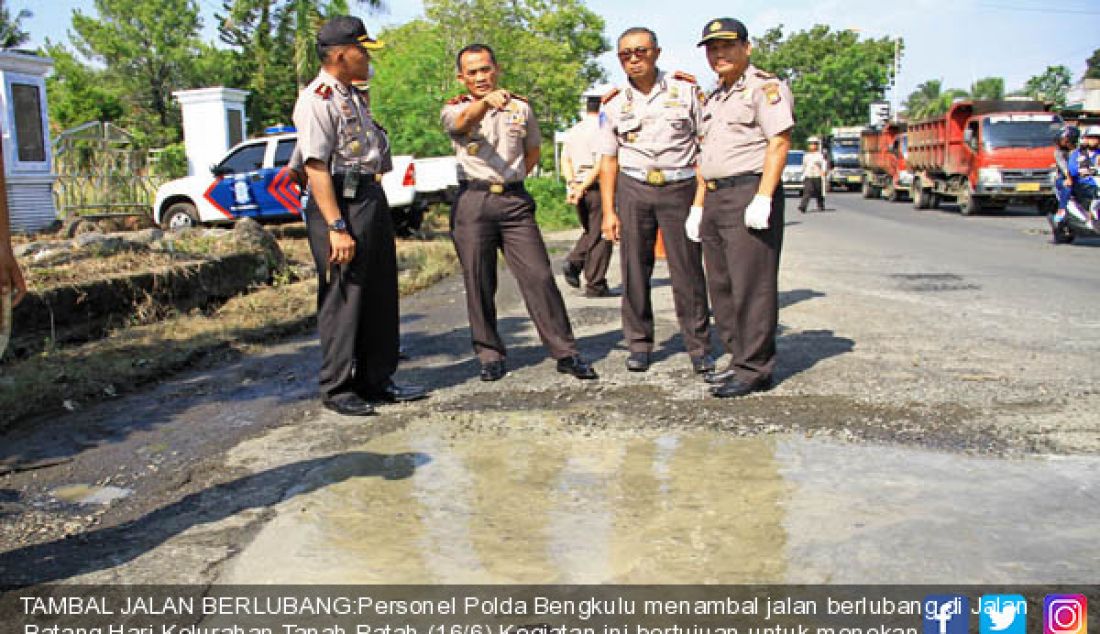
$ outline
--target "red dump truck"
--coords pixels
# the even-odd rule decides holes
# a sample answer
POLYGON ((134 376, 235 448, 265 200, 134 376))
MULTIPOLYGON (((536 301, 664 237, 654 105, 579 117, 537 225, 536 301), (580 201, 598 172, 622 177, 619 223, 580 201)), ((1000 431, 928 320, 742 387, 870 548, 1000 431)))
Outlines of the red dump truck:
POLYGON ((1047 213, 1057 206, 1052 188, 1055 176, 1053 155, 1055 134, 1063 120, 1040 101, 1000 101, 967 101, 953 104, 945 115, 910 123, 908 127, 908 164, 914 175, 911 194, 915 208, 936 207, 943 199, 954 199, 965 216, 985 210, 1003 209, 1008 204, 1032 204, 1041 213, 1047 213))
POLYGON ((905 131, 905 124, 887 123, 881 128, 869 128, 861 132, 859 162, 864 171, 863 175, 862 192, 864 198, 872 198, 881 196, 891 201, 898 201, 909 195, 913 177, 907 166, 907 135, 905 131))

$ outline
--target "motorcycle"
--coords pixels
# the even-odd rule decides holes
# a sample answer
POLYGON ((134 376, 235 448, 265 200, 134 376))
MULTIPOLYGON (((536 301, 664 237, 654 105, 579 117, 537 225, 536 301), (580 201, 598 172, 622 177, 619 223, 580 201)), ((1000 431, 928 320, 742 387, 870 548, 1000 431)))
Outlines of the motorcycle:
POLYGON ((1100 198, 1093 198, 1086 210, 1074 197, 1067 202, 1065 216, 1061 223, 1057 221, 1054 213, 1048 216, 1052 229, 1052 233, 1055 244, 1069 244, 1079 237, 1100 237, 1100 198))

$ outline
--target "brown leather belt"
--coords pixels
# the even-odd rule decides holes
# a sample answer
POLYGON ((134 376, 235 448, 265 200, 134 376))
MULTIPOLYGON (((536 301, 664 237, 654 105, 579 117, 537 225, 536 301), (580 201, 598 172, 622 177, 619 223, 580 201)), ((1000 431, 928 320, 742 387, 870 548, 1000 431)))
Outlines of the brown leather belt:
POLYGON ((460 181, 460 188, 478 191, 487 191, 494 194, 501 194, 507 192, 520 192, 525 191, 524 183, 521 181, 509 183, 496 183, 487 181, 469 180, 460 181))

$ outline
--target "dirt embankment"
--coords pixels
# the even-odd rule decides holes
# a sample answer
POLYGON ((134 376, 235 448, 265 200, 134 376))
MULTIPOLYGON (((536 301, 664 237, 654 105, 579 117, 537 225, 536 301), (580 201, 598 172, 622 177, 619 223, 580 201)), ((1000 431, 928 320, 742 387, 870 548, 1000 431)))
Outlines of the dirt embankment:
MULTIPOLYGON (((93 401, 112 397, 185 369, 237 354, 251 345, 275 340, 313 327, 316 281, 304 227, 298 224, 266 228, 245 220, 231 229, 197 229, 165 235, 154 229, 113 234, 83 234, 74 239, 25 242, 17 247, 32 292, 14 311, 12 342, 0 363, 0 431, 26 417, 64 410, 73 411, 93 401)), ((411 241, 398 243, 401 293, 414 292, 453 272, 458 262, 448 241, 411 241)))

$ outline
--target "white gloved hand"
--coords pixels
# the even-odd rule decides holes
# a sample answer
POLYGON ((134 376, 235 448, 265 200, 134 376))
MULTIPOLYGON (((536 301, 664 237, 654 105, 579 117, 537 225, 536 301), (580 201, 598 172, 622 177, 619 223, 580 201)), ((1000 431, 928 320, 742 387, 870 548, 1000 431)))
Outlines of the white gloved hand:
POLYGON ((772 203, 772 197, 756 194, 748 206, 745 211, 744 221, 746 226, 751 229, 760 230, 768 229, 772 203))
POLYGON ((699 206, 691 206, 689 214, 685 222, 685 230, 688 238, 695 242, 700 242, 700 226, 702 218, 703 207, 699 206))

